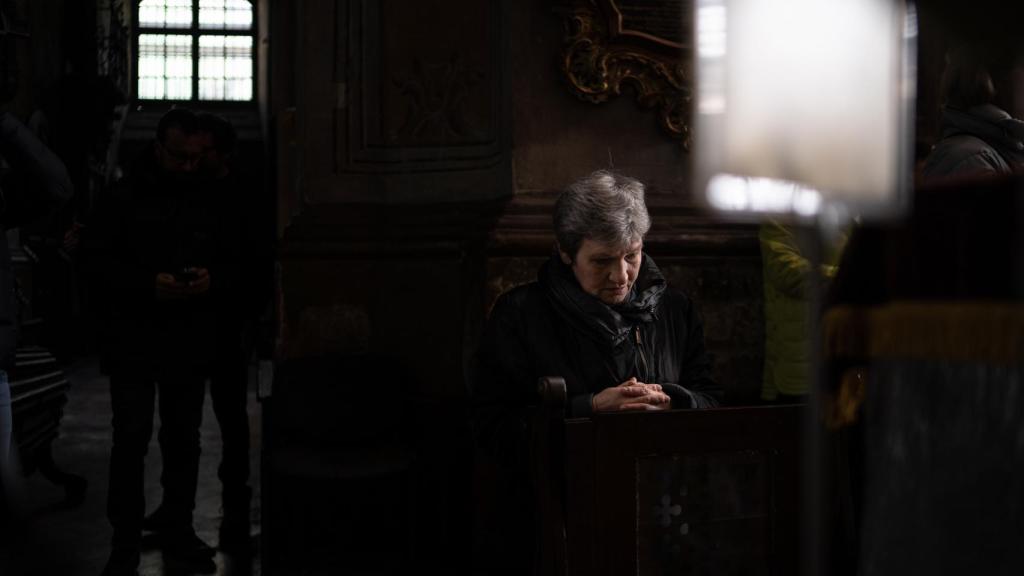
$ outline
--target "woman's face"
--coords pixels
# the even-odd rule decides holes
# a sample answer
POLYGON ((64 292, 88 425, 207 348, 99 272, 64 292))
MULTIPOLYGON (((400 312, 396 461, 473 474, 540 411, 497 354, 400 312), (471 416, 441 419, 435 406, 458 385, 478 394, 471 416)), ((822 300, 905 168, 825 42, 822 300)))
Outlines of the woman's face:
POLYGON ((582 242, 574 260, 565 252, 560 252, 562 260, 571 267, 583 291, 610 305, 621 303, 625 300, 637 277, 642 257, 642 241, 637 241, 626 247, 607 244, 586 238, 582 242))

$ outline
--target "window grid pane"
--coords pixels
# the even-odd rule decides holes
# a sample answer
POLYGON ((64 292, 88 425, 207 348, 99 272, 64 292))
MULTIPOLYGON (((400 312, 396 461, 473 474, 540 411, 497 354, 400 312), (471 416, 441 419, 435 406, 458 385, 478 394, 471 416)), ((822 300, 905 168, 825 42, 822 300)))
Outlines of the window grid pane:
POLYGON ((253 19, 253 6, 248 0, 199 0, 199 28, 206 30, 251 30, 253 19))
POLYGON ((191 35, 175 35, 141 34, 139 38, 138 95, 140 99, 155 99, 188 100, 192 98, 192 64, 193 56, 191 35))
POLYGON ((252 36, 201 35, 199 39, 199 99, 206 100, 248 101, 252 99, 252 77, 253 73, 252 36))
POLYGON ((139 26, 146 28, 191 28, 193 23, 193 0, 143 0, 139 5, 139 26))

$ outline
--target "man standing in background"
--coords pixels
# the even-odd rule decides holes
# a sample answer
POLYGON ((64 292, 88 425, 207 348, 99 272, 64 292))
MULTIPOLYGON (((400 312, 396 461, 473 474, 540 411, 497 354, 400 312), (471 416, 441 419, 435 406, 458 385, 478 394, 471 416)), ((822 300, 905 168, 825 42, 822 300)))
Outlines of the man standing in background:
POLYGON ((112 551, 104 575, 137 575, 145 510, 144 489, 144 462, 153 426, 155 396, 159 389, 160 433, 163 461, 161 480, 164 490, 161 542, 165 557, 184 563, 191 571, 210 572, 216 568, 212 560, 215 551, 196 536, 192 522, 197 485, 201 417, 206 378, 212 362, 215 326, 210 272, 216 223, 210 200, 196 181, 202 148, 197 117, 187 109, 171 109, 159 121, 156 141, 145 151, 98 211, 98 237, 108 302, 109 339, 105 344, 109 366, 113 430, 107 514, 113 528, 112 551))
MULTIPOLYGON (((211 294, 216 331, 215 352, 210 367, 210 395, 220 428, 223 450, 217 473, 222 485, 222 520, 219 532, 219 547, 224 551, 244 555, 250 552, 250 546, 249 427, 247 407, 248 361, 252 331, 263 300, 258 289, 256 241, 250 215, 253 201, 244 197, 246 192, 232 166, 237 138, 233 126, 224 118, 210 114, 199 114, 197 133, 201 145, 197 169, 197 185, 212 210, 215 232, 211 238, 211 294)), ((163 534, 173 530, 172 511, 166 501, 146 518, 143 528, 163 534)), ((161 452, 170 450, 161 434, 161 452)), ((162 481, 166 495, 170 490, 164 474, 162 481)))

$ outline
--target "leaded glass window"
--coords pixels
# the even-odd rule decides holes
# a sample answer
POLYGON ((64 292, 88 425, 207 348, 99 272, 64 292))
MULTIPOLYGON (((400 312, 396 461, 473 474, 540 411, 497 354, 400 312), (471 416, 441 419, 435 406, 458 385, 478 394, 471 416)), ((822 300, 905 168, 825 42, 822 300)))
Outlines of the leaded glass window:
POLYGON ((137 74, 136 93, 139 99, 145 100, 252 101, 254 85, 254 8, 249 0, 140 0, 137 12, 137 74))

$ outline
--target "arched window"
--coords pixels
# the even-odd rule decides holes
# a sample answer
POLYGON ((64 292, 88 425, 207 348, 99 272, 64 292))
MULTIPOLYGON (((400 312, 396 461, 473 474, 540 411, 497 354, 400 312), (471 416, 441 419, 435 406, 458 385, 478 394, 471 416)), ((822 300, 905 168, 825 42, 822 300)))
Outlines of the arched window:
POLYGON ((135 95, 140 100, 211 101, 252 101, 254 92, 254 53, 255 21, 253 4, 248 0, 140 0, 136 6, 135 19, 136 60, 135 73, 135 95))

